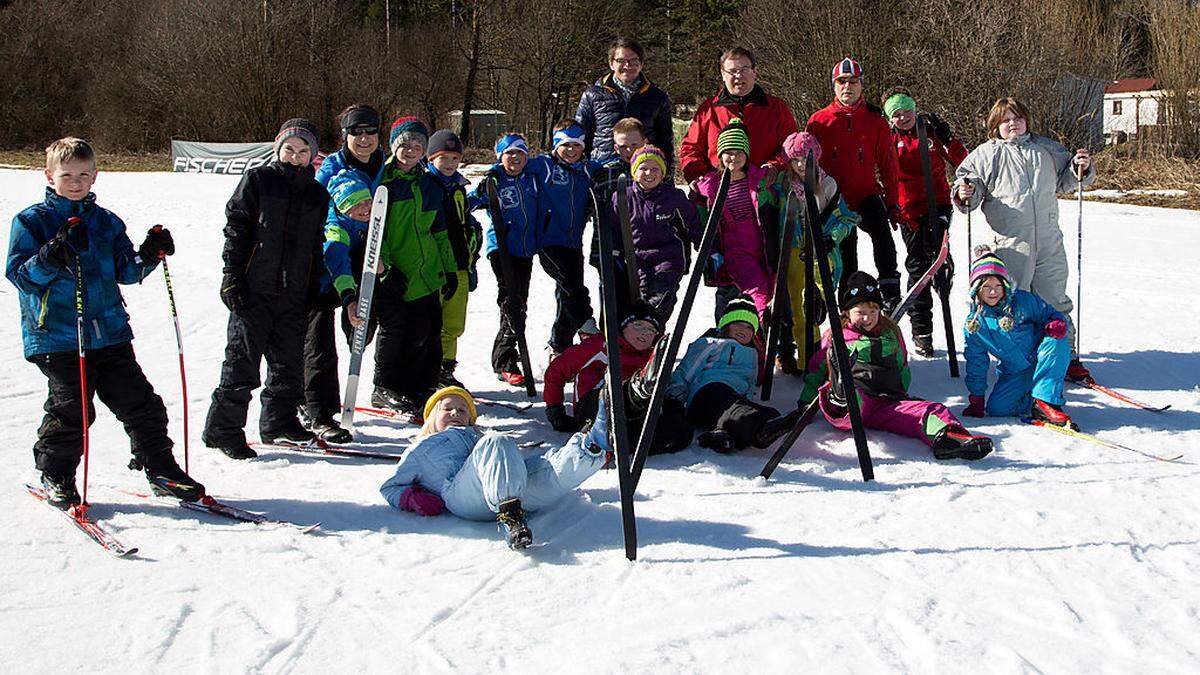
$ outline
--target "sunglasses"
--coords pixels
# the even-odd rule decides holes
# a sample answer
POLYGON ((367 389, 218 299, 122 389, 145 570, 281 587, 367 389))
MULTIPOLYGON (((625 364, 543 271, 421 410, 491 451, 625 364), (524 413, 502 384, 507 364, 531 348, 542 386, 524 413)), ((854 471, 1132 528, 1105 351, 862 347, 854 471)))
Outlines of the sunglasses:
POLYGON ((355 125, 355 126, 344 130, 346 134, 352 136, 372 135, 377 134, 379 130, 377 126, 363 125, 355 125))

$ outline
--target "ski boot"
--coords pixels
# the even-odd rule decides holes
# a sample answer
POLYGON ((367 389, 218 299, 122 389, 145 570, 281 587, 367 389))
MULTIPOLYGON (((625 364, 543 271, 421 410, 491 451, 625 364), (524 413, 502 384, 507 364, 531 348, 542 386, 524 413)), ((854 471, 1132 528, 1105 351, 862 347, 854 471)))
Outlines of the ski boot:
POLYGON ((439 371, 438 382, 439 387, 455 387, 464 388, 463 383, 455 378, 454 374, 457 364, 457 360, 443 360, 439 371))
POLYGON ((913 344, 914 352, 918 355, 925 358, 932 358, 935 354, 931 334, 917 335, 913 334, 913 344))
POLYGON ((55 476, 43 471, 40 481, 46 495, 46 500, 48 504, 64 511, 81 504, 82 500, 76 488, 74 475, 66 476, 55 476))
POLYGON ((1080 431, 1080 427, 1058 406, 1051 404, 1039 399, 1034 398, 1031 413, 1032 419, 1056 426, 1065 427, 1075 431, 1080 431))
POLYGON ((258 458, 258 453, 246 443, 221 444, 215 447, 226 456, 232 459, 239 460, 246 460, 258 458))
POLYGON ((310 414, 310 409, 302 404, 298 409, 299 417, 301 424, 319 439, 330 443, 339 444, 352 442, 352 435, 338 424, 331 415, 325 415, 318 412, 310 414))
POLYGON ((519 387, 524 387, 525 383, 525 376, 517 370, 509 371, 507 370, 498 372, 497 375, 498 379, 512 386, 519 387))
POLYGON ((711 449, 722 454, 729 454, 739 451, 732 436, 726 432, 721 430, 702 432, 697 439, 700 446, 711 449))
POLYGON ((263 443, 279 443, 310 444, 316 441, 316 435, 301 425, 298 419, 294 417, 285 422, 281 427, 271 430, 260 430, 260 436, 263 443))
POLYGON ((973 436, 962 427, 955 425, 945 426, 934 438, 932 448, 935 458, 939 460, 957 459, 972 460, 981 459, 991 453, 993 446, 991 439, 983 436, 973 436))
POLYGON ((497 521, 499 525, 503 527, 509 548, 513 550, 520 550, 529 547, 532 543, 532 533, 525 521, 525 515, 519 499, 513 498, 501 502, 498 506, 497 521))
POLYGON ((803 409, 798 408, 793 411, 770 419, 757 431, 754 446, 760 448, 766 448, 786 434, 792 429, 803 414, 803 409))
POLYGON ((1081 363, 1080 359, 1076 358, 1071 360, 1065 375, 1065 380, 1074 383, 1085 383, 1093 381, 1093 379, 1088 368, 1081 363))
POLYGON ((879 277, 879 288, 883 299, 882 314, 887 316, 901 303, 900 284, 899 274, 894 277, 879 277))
POLYGON ((182 501, 194 502, 205 496, 205 487, 192 478, 180 468, 173 457, 168 453, 161 457, 146 459, 136 457, 129 462, 130 470, 143 470, 153 493, 158 496, 167 496, 176 498, 182 501))

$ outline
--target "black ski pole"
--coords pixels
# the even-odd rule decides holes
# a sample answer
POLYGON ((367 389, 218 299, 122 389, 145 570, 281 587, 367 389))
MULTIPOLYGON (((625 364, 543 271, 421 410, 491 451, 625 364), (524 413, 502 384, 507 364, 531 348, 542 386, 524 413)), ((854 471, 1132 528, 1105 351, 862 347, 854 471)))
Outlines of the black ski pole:
MULTIPOLYGON (((632 238, 630 209, 628 195, 629 177, 623 173, 617 178, 617 204, 623 254, 629 294, 629 300, 631 304, 640 298, 640 286, 636 266, 636 256, 632 238)), ((596 217, 595 224, 597 228, 604 226, 603 221, 608 220, 601 216, 600 207, 593 192, 593 201, 596 206, 596 217)))
POLYGON ((778 251, 775 283, 769 311, 766 335, 767 340, 763 378, 760 391, 760 400, 770 401, 773 388, 773 379, 780 342, 779 332, 785 326, 784 318, 788 312, 787 305, 789 301, 787 287, 787 279, 790 261, 792 237, 787 225, 792 193, 789 185, 788 193, 778 219, 778 251))
MULTIPOLYGON (((916 124, 918 136, 920 157, 927 204, 927 221, 923 233, 923 245, 927 253, 934 251, 934 236, 941 233, 935 225, 939 219, 931 167, 930 144, 924 119, 918 115, 916 124)), ((952 279, 945 266, 951 264, 948 259, 935 276, 934 285, 940 300, 947 345, 947 357, 951 378, 959 378, 959 367, 954 335, 954 329, 949 295, 952 279)), ((943 173, 942 179, 944 185, 945 177, 943 173)))

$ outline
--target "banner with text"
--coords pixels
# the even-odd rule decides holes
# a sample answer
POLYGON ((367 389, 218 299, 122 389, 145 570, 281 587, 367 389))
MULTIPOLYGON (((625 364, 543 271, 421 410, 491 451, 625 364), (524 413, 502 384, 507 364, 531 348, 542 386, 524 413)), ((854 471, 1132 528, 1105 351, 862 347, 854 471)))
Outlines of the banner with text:
POLYGON ((175 172, 242 174, 252 168, 266 164, 273 159, 273 144, 269 142, 255 143, 214 143, 172 140, 171 145, 172 167, 175 172))

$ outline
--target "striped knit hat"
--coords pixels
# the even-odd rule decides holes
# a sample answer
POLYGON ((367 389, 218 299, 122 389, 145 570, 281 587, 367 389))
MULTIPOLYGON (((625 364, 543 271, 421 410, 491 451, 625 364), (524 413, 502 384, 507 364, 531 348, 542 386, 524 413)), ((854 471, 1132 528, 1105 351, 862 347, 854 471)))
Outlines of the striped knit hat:
POLYGON ((860 64, 856 61, 846 56, 833 68, 832 73, 831 80, 835 81, 841 77, 852 78, 862 78, 863 72, 860 64))
POLYGON ((749 324, 757 334, 760 326, 758 312, 752 300, 744 295, 730 301, 726 306, 725 310, 720 317, 717 325, 718 329, 723 329, 728 325, 735 322, 744 322, 749 324))
POLYGON ((734 118, 729 121, 718 135, 717 144, 717 150, 718 154, 727 150, 740 150, 749 156, 750 150, 750 144, 747 130, 742 121, 738 118, 734 118))
POLYGON ((399 144, 411 141, 418 141, 423 148, 428 146, 429 132, 428 128, 418 117, 404 116, 396 119, 392 124, 389 137, 389 147, 393 153, 399 144))
POLYGON ((274 150, 277 155, 282 144, 291 137, 299 137, 307 143, 314 157, 318 150, 317 127, 310 121, 303 118, 293 118, 283 123, 274 140, 274 150))
POLYGON ((1015 323, 1011 310, 1011 302, 1013 283, 1005 264, 987 245, 979 245, 974 250, 975 259, 971 264, 969 272, 971 308, 966 321, 966 330, 971 333, 977 332, 979 327, 979 313, 982 309, 982 303, 977 296, 979 288, 988 276, 997 276, 1005 287, 1005 297, 1003 301, 1003 310, 1005 314, 998 323, 1003 331, 1010 331, 1015 323))
POLYGON ((347 213, 355 206, 365 201, 369 201, 372 196, 368 185, 361 178, 357 171, 350 169, 343 169, 331 179, 328 185, 330 195, 338 211, 343 214, 347 213))
POLYGON ((653 145, 648 144, 635 151, 631 157, 631 173, 635 174, 641 164, 648 162, 656 164, 660 169, 664 176, 667 171, 665 155, 660 149, 653 145))

